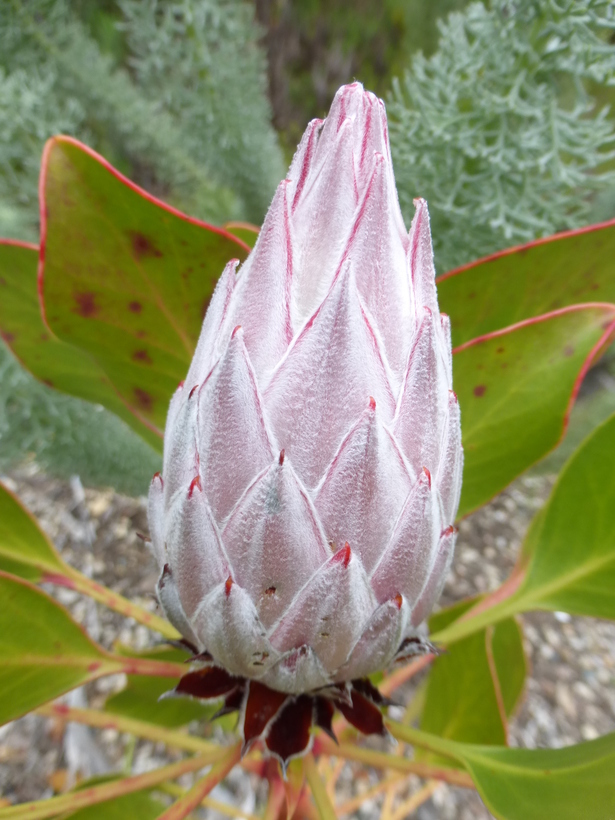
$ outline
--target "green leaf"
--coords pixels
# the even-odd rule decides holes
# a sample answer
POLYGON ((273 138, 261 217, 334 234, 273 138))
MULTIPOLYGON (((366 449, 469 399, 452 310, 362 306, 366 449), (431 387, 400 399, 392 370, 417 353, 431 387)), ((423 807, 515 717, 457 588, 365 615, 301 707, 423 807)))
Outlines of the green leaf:
MULTIPOLYGON (((512 713, 522 693, 526 672, 526 663, 519 625, 512 619, 506 619, 493 628, 484 629, 452 645, 448 651, 434 660, 428 679, 425 703, 420 726, 425 731, 455 740, 487 744, 505 744, 507 737, 507 719, 512 713)), ((430 618, 430 631, 440 630, 459 617, 477 601, 473 598, 441 611, 430 618)), ((438 756, 438 763, 443 763, 445 759, 438 756)))
POLYGON ((261 229, 251 223, 243 222, 228 222, 222 227, 252 249, 255 244, 261 229))
POLYGON ((0 481, 0 570, 34 582, 47 581, 71 588, 98 601, 125 616, 130 617, 172 639, 179 637, 177 631, 164 619, 151 613, 84 575, 64 562, 32 516, 16 497, 0 481))
POLYGON ((566 748, 553 750, 497 749, 464 745, 458 757, 470 773, 485 803, 495 816, 507 820, 544 820, 551 817, 560 820, 608 820, 615 815, 615 792, 613 774, 615 770, 615 733, 595 740, 566 748))
MULTIPOLYGON (((106 711, 166 727, 178 727, 195 720, 207 720, 218 710, 219 705, 207 705, 200 701, 181 697, 158 700, 161 696, 173 688, 174 682, 167 677, 156 677, 140 675, 129 675, 124 689, 108 698, 105 704, 106 711)), ((143 653, 139 653, 138 657, 142 657, 175 663, 183 663, 191 655, 181 650, 163 647, 143 653)))
POLYGON ((43 383, 60 391, 104 406, 121 418, 155 448, 161 452, 162 446, 161 438, 138 418, 120 397, 103 371, 88 353, 58 339, 43 322, 38 299, 37 285, 38 247, 2 240, 0 244, 0 334, 21 364, 43 383))
POLYGON ((615 451, 615 414, 590 435, 566 464, 541 515, 535 518, 525 539, 522 561, 527 567, 522 585, 509 603, 520 609, 536 608, 568 611, 583 615, 615 619, 615 472, 613 468, 615 451))
POLYGON ((65 573, 66 566, 31 514, 23 507, 15 495, 0 482, 0 570, 10 573, 34 582, 40 581, 46 573, 65 573))
POLYGON ((47 595, 26 581, 0 572, 0 700, 0 724, 10 721, 75 687, 95 678, 122 670, 122 665, 116 662, 88 638, 84 631, 72 620, 67 612, 47 595))
POLYGON ((535 609, 561 610, 589 616, 615 619, 615 472, 612 467, 615 450, 615 414, 593 432, 565 465, 545 507, 534 518, 527 533, 518 565, 505 585, 496 593, 498 600, 474 616, 462 618, 432 634, 433 640, 448 645, 514 614, 535 609))
POLYGON ((460 400, 463 444, 465 453, 464 476, 459 515, 465 515, 483 504, 553 448, 561 438, 572 401, 582 377, 597 351, 614 330, 615 306, 576 306, 558 314, 547 316, 472 342, 458 350, 453 358, 454 384, 460 400))
MULTIPOLYGON (((154 820, 167 808, 163 802, 153 797, 150 790, 146 790, 128 794, 78 810, 64 816, 64 820, 105 820, 154 820)), ((116 775, 107 776, 90 778, 80 783, 74 791, 82 791, 93 786, 118 780, 116 775)))
POLYGON ((615 732, 592 741, 560 749, 541 749, 531 750, 460 743, 431 735, 406 726, 389 722, 389 727, 396 738, 450 757, 462 764, 470 773, 483 800, 492 813, 502 820, 544 820, 552 818, 562 820, 610 820, 615 814, 615 792, 613 777, 615 769, 615 732))
POLYGON ((615 302, 615 277, 612 272, 615 255, 615 221, 557 235, 496 254, 445 274, 438 279, 439 307, 451 317, 453 343, 456 347, 476 337, 530 318, 578 303, 615 302))
POLYGON ((42 179, 43 215, 41 253, 44 262, 40 285, 47 323, 59 338, 89 353, 106 374, 116 391, 142 422, 155 430, 163 429, 169 398, 187 371, 200 332, 203 316, 218 278, 229 258, 245 259, 250 248, 228 232, 187 217, 160 202, 132 184, 91 150, 66 136, 49 140, 43 158, 42 179))
POLYGON ((497 624, 493 630, 491 637, 491 648, 499 682, 505 714, 510 718, 514 713, 523 695, 528 667, 523 645, 523 634, 519 623, 513 618, 509 618, 497 624))

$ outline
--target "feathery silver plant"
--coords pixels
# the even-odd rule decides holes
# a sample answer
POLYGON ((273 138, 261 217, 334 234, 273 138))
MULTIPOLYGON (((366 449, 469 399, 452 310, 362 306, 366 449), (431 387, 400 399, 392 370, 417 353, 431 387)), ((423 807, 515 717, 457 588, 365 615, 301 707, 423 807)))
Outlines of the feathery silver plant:
POLYGON ((615 47, 607 40, 615 27, 615 3, 611 0, 494 0, 490 8, 474 2, 462 13, 453 14, 440 26, 441 40, 437 52, 428 59, 417 54, 403 78, 395 80, 387 105, 392 148, 401 206, 407 219, 413 211, 412 199, 419 194, 429 201, 438 271, 442 271, 510 245, 586 223, 593 193, 615 184, 615 174, 600 168, 613 154, 614 127, 605 110, 598 110, 587 88, 587 80, 611 86, 615 83, 615 47))

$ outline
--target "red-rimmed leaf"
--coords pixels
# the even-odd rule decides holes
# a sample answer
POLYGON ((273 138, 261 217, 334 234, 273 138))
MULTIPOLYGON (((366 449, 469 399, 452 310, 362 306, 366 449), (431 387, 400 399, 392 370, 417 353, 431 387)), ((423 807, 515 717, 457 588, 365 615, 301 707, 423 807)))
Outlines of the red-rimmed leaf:
POLYGON ((250 247, 228 232, 190 218, 160 202, 134 185, 91 150, 69 137, 56 137, 48 142, 44 152, 41 179, 41 265, 39 269, 39 288, 47 324, 59 338, 91 354, 117 391, 143 423, 162 430, 170 397, 187 370, 198 338, 203 316, 217 279, 230 258, 245 259, 250 247))
POLYGON ((438 737, 396 723, 390 728, 396 738, 449 756, 461 763, 470 774, 480 794, 490 811, 500 820, 544 820, 549 817, 564 820, 608 820, 615 813, 615 790, 613 786, 613 773, 615 766, 615 732, 595 740, 559 749, 521 749, 462 743, 438 737))
POLYGON ((34 582, 39 582, 47 575, 63 575, 67 567, 49 539, 40 528, 34 518, 13 493, 0 482, 0 570, 34 582))
POLYGON ((260 228, 250 223, 242 222, 228 222, 222 227, 250 247, 253 248, 260 232, 260 228))
POLYGON ((122 671, 122 665, 98 647, 72 619, 67 612, 47 595, 28 582, 0 571, 0 724, 8 722, 75 687, 102 675, 122 671))
POLYGON ((507 603, 520 611, 536 608, 568 611, 581 615, 615 619, 615 472, 613 468, 615 452, 615 414, 588 437, 565 465, 541 514, 534 519, 526 537, 520 561, 524 574, 518 590, 507 603))
POLYGON ((0 239, 0 334, 18 360, 40 381, 63 392, 92 402, 101 404, 121 418, 155 448, 161 451, 162 443, 160 436, 139 420, 121 398, 103 371, 88 353, 58 339, 44 324, 40 309, 37 288, 37 272, 39 253, 37 246, 0 239))
POLYGON ((476 337, 530 318, 575 304, 593 302, 615 302, 615 221, 557 235, 522 246, 509 249, 450 272, 438 278, 438 296, 441 309, 451 316, 453 343, 456 347, 476 337))
POLYGON ((590 435, 568 461, 560 474, 547 503, 532 521, 516 566, 508 580, 497 590, 478 604, 466 618, 462 617, 432 636, 434 641, 448 645, 517 613, 537 609, 570 611, 580 615, 615 619, 615 472, 613 468, 613 454, 615 450, 615 414, 590 435))
MULTIPOLYGON (((454 740, 494 745, 507 743, 507 722, 522 695, 527 668, 520 627, 513 618, 509 618, 488 629, 484 629, 448 647, 447 651, 434 659, 428 679, 424 706, 421 718, 421 729, 454 740)), ((432 616, 429 622, 431 632, 437 632, 456 620, 475 603, 477 599, 469 599, 456 604, 432 616)), ((432 758, 427 752, 418 752, 419 757, 432 758)), ((446 758, 438 758, 438 764, 447 765, 446 758)))
POLYGON ((465 515, 483 504, 553 448, 561 438, 571 406, 587 368, 615 330, 615 306, 599 304, 575 306, 530 320, 469 342, 453 351, 454 383, 460 401, 463 443, 465 454, 464 477, 459 515, 465 515))

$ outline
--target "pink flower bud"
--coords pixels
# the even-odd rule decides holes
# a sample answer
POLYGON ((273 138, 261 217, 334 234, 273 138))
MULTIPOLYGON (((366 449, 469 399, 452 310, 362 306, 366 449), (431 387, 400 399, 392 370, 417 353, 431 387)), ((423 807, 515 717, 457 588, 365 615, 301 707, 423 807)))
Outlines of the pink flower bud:
MULTIPOLYGON (((241 268, 229 262, 214 292, 189 374, 172 399, 165 432, 163 480, 154 479, 150 494, 150 524, 154 550, 163 572, 158 594, 168 617, 193 645, 231 676, 228 680, 247 679, 291 696, 284 709, 307 714, 309 707, 297 696, 363 677, 422 646, 416 632, 438 597, 452 556, 462 468, 459 408, 452 386, 450 323, 438 310, 427 205, 419 199, 409 235, 404 226, 396 193, 383 103, 357 83, 339 89, 327 120, 310 122, 285 180, 280 183, 254 249, 241 268)), ((355 701, 378 702, 355 688, 355 701)))

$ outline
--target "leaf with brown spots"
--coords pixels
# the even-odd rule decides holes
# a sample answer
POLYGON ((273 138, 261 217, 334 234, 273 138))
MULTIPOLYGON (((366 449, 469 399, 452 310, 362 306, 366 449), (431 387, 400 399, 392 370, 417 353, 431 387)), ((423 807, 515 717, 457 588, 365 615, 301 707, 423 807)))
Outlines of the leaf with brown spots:
MULTIPOLYGON (((162 438, 123 401, 102 369, 88 353, 60 340, 46 328, 41 315, 37 291, 37 268, 39 255, 37 246, 0 239, 0 333, 15 356, 38 380, 60 391, 104 406, 121 418, 157 450, 162 450, 162 438)), ((84 300, 81 306, 91 304, 84 300)))
POLYGON ((170 397, 187 372, 201 327, 203 313, 225 264, 232 258, 245 259, 250 249, 246 242, 227 231, 187 217, 139 189, 87 147, 68 137, 55 137, 47 143, 43 157, 41 192, 42 256, 39 285, 47 324, 59 339, 87 353, 105 375, 118 396, 111 403, 108 388, 93 398, 115 412, 120 398, 142 422, 138 430, 144 433, 144 425, 162 431, 170 397))
POLYGON ((510 248, 445 274, 438 278, 438 297, 441 310, 450 315, 454 347, 463 344, 474 338, 531 318, 579 303, 615 303, 615 277, 612 272, 615 255, 615 220, 606 223, 552 236, 517 248, 510 248))
POLYGON ((10 721, 75 687, 106 674, 122 671, 122 664, 91 641, 65 610, 47 595, 28 582, 0 571, 0 655, 2 659, 0 666, 0 725, 10 721))
POLYGON ((571 408, 585 373, 597 354, 615 331, 615 304, 573 306, 471 341, 455 349, 453 358, 454 382, 460 403, 465 461, 459 516, 465 515, 483 504, 557 445, 563 434, 571 408))

